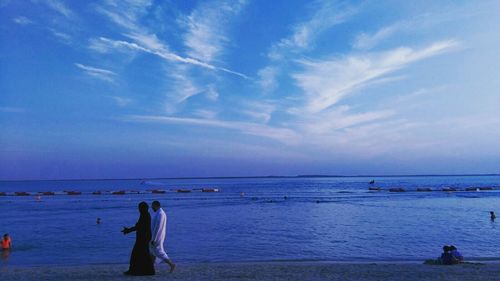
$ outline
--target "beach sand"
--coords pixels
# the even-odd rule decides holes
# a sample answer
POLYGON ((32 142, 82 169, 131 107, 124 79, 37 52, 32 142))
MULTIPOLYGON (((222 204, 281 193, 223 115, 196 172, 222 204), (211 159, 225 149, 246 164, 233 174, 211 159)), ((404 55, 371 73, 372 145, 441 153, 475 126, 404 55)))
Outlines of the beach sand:
POLYGON ((310 262, 270 262, 266 263, 214 263, 192 264, 179 264, 174 273, 170 274, 166 265, 159 265, 156 276, 142 277, 125 276, 121 273, 127 269, 127 265, 97 265, 75 266, 0 266, 0 280, 55 280, 59 281, 68 280, 186 280, 194 281, 203 280, 284 280, 288 281, 301 280, 313 280, 317 281, 326 280, 365 280, 369 281, 386 280, 413 280, 417 281, 430 280, 479 280, 483 281, 494 280, 500 280, 500 263, 476 264, 466 264, 450 266, 427 265, 411 263, 401 263, 397 264, 381 263, 352 264, 342 263, 310 262))

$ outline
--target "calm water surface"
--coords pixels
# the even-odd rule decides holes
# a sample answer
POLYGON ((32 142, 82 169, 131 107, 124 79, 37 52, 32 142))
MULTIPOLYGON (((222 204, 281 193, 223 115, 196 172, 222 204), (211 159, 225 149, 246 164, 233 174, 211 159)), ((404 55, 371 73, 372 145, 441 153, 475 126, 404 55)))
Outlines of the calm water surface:
MULTIPOLYGON (((35 197, 0 196, 0 234, 9 232, 13 239, 14 248, 10 255, 1 257, 0 265, 79 264, 104 263, 127 263, 134 241, 134 234, 124 236, 120 231, 123 226, 132 226, 138 218, 137 205, 140 201, 160 200, 168 216, 166 250, 176 262, 297 260, 369 261, 386 260, 420 260, 437 257, 443 244, 455 244, 467 258, 482 259, 500 259, 500 219, 496 222, 489 221, 489 211, 493 210, 500 214, 500 191, 407 193, 367 192, 369 178, 345 178, 241 179, 154 180, 144 182, 140 180, 0 182, 0 191, 10 192, 17 191, 48 191, 81 190, 84 195, 74 196, 62 195, 35 197), (144 194, 110 195, 90 195, 93 190, 123 190, 140 190, 144 194), (220 193, 203 193, 197 190, 184 194, 173 192, 178 188, 198 189, 202 187, 219 187, 220 193), (144 192, 151 189, 165 189, 167 194, 152 194, 144 192), (96 225, 96 217, 102 218, 102 224, 96 225)), ((438 189, 449 186, 462 189, 473 186, 500 186, 500 176, 475 176, 471 177, 387 177, 375 178, 377 187, 403 187, 410 191, 423 186, 438 189)))

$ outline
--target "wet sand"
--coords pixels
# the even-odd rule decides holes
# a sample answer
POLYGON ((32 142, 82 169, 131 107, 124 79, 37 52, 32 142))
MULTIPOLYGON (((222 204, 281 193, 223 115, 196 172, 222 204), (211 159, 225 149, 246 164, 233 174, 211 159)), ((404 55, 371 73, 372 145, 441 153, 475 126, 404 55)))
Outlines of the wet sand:
POLYGON ((0 279, 5 281, 10 280, 150 280, 188 280, 192 281, 199 280, 281 280, 285 281, 304 280, 364 280, 368 281, 387 280, 413 280, 417 281, 430 280, 454 280, 480 280, 484 281, 495 280, 500 280, 500 263, 476 264, 466 264, 450 266, 417 264, 413 263, 399 263, 395 264, 387 263, 368 263, 360 264, 317 262, 269 262, 265 263, 221 263, 179 264, 174 273, 170 274, 166 265, 157 265, 157 275, 144 277, 126 276, 121 273, 127 269, 127 265, 96 265, 74 266, 0 266, 0 279))

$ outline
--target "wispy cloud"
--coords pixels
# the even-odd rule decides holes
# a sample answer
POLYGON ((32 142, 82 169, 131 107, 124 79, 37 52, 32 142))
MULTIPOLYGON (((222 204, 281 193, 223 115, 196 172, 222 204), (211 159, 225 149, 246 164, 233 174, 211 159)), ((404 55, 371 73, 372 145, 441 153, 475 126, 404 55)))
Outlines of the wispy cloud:
POLYGON ((372 48, 376 45, 381 41, 391 36, 400 30, 408 26, 406 22, 402 23, 403 22, 399 22, 388 26, 384 27, 372 34, 364 33, 359 34, 356 38, 352 45, 354 48, 359 49, 367 50, 372 48))
POLYGON ((283 58, 286 54, 290 52, 294 53, 312 48, 316 39, 320 34, 333 27, 344 22, 352 15, 356 13, 357 9, 346 5, 336 1, 317 1, 313 3, 312 7, 315 11, 309 20, 295 24, 291 35, 280 40, 272 46, 268 55, 270 58, 275 60, 283 58))
POLYGON ((276 104, 271 101, 245 101, 243 108, 239 110, 240 113, 249 117, 256 121, 264 123, 268 123, 271 119, 273 114, 277 108, 276 104))
POLYGON ((258 78, 257 82, 261 89, 263 93, 268 93, 272 92, 278 88, 279 84, 277 77, 280 71, 280 68, 276 66, 267 66, 259 70, 257 74, 259 79, 258 78))
POLYGON ((151 7, 153 1, 149 0, 106 0, 103 4, 96 7, 96 11, 108 17, 112 21, 116 24, 124 28, 129 32, 142 33, 144 29, 138 22, 140 18, 146 14, 148 9, 151 7))
MULTIPOLYGON (((192 97, 202 95, 210 101, 216 101, 220 95, 217 89, 217 84, 220 78, 214 74, 218 72, 228 73, 246 79, 251 79, 247 75, 213 63, 223 52, 228 39, 225 32, 229 18, 237 14, 243 6, 245 1, 223 1, 201 2, 189 15, 179 16, 176 22, 185 32, 180 43, 186 46, 185 55, 181 55, 180 51, 173 51, 167 43, 155 33, 155 29, 150 25, 145 25, 143 20, 152 10, 152 1, 127 1, 123 2, 110 0, 102 4, 95 6, 98 13, 103 14, 119 28, 123 30, 122 35, 128 39, 116 40, 103 37, 90 39, 89 49, 100 53, 111 54, 115 52, 127 52, 132 56, 142 53, 154 55, 165 62, 163 66, 166 70, 165 97, 163 106, 164 112, 170 115, 179 113, 185 110, 193 112, 188 103, 192 97)), ((221 64, 217 59, 217 64, 221 64)))
POLYGON ((417 15, 408 19, 398 21, 382 27, 372 32, 362 32, 357 35, 352 43, 352 45, 355 49, 364 50, 372 49, 381 43, 390 39, 397 35, 406 34, 410 34, 414 35, 423 32, 427 35, 430 28, 438 28, 446 23, 454 22, 459 22, 471 17, 484 16, 487 12, 493 2, 484 1, 479 5, 470 3, 468 4, 456 6, 450 6, 438 12, 429 12, 417 15))
POLYGON ((427 88, 420 88, 407 94, 400 95, 390 100, 390 101, 387 105, 394 107, 400 107, 404 105, 405 108, 412 107, 417 107, 424 101, 432 102, 436 95, 438 95, 447 92, 446 90, 450 90, 452 88, 448 85, 440 85, 435 87, 427 88))
MULTIPOLYGON (((161 41, 154 33, 149 31, 143 26, 139 22, 140 17, 145 15, 153 2, 149 0, 138 0, 140 1, 129 0, 124 3, 112 0, 108 0, 105 5, 97 6, 97 11, 105 15, 115 23, 126 30, 124 35, 135 42, 130 42, 122 40, 114 40, 102 37, 98 39, 91 39, 90 49, 102 52, 110 52, 110 50, 118 48, 127 48, 132 50, 145 52, 156 55, 168 61, 184 63, 194 65, 211 70, 224 72, 239 76, 246 79, 250 79, 247 75, 222 67, 216 66, 198 58, 189 56, 185 57, 172 52, 166 43, 161 41)), ((221 34, 219 30, 223 27, 215 24, 216 20, 221 21, 221 19, 213 18, 212 25, 208 25, 204 13, 216 13, 217 9, 229 9, 233 2, 228 2, 227 6, 217 7, 217 5, 211 6, 204 8, 188 17, 189 26, 193 28, 188 33, 186 43, 190 50, 190 54, 192 54, 204 52, 205 48, 219 48, 220 42, 221 34)), ((209 53, 215 55, 214 50, 209 53)))
POLYGON ((26 17, 24 16, 20 16, 13 19, 13 21, 17 24, 22 25, 26 25, 33 24, 34 22, 26 17))
POLYGON ((194 116, 200 117, 204 119, 214 119, 216 118, 218 113, 217 111, 202 109, 197 109, 199 110, 195 110, 193 113, 194 116))
POLYGON ((245 0, 232 1, 222 0, 218 0, 210 2, 202 2, 200 6, 195 9, 190 15, 180 19, 187 28, 187 32, 184 38, 184 43, 188 49, 187 55, 201 61, 211 63, 223 50, 225 44, 230 40, 226 37, 225 33, 228 28, 228 22, 241 11, 246 2, 245 0))
POLYGON ((65 5, 62 1, 56 0, 43 0, 43 4, 44 3, 49 7, 58 13, 69 19, 75 18, 74 17, 74 12, 65 5))
POLYGON ((336 131, 342 130, 384 119, 394 116, 395 112, 390 110, 355 113, 350 112, 351 108, 348 106, 341 106, 324 113, 306 116, 303 120, 299 122, 299 126, 304 133, 308 135, 312 134, 316 136, 320 135, 329 135, 336 131))
POLYGON ((219 98, 219 94, 216 88, 216 85, 212 83, 207 85, 202 83, 198 83, 192 76, 191 70, 187 64, 176 64, 170 66, 166 72, 169 79, 168 88, 166 95, 165 109, 167 114, 173 114, 184 108, 179 106, 182 103, 186 103, 192 97, 202 95, 210 101, 215 102, 219 98))
POLYGON ((49 31, 58 39, 63 43, 68 44, 72 43, 72 38, 70 35, 63 32, 61 32, 52 28, 48 28, 49 31))
POLYGON ((188 69, 186 65, 182 64, 171 66, 175 69, 170 68, 168 72, 168 76, 171 83, 169 83, 169 90, 167 93, 167 100, 165 105, 165 109, 168 114, 174 114, 178 109, 178 105, 186 101, 190 98, 196 95, 203 93, 204 89, 198 86, 193 80, 189 78, 188 69))
POLYGON ((207 91, 206 89, 205 93, 208 99, 213 100, 211 101, 216 101, 219 97, 220 94, 219 93, 216 88, 215 84, 210 84, 209 86, 208 84, 207 91))
POLYGON ((133 101, 132 99, 118 96, 110 96, 110 97, 118 106, 123 107, 130 105, 133 101))
POLYGON ((293 75, 299 87, 303 89, 308 99, 308 103, 305 109, 310 112, 319 112, 339 102, 340 100, 358 90, 369 85, 376 79, 407 66, 414 62, 449 51, 460 45, 456 40, 448 40, 435 43, 425 48, 419 49, 404 48, 404 47, 385 52, 362 55, 350 55, 340 58, 332 58, 321 61, 301 60, 304 70, 293 75))
POLYGON ((295 144, 299 141, 300 137, 295 131, 285 128, 277 128, 255 123, 231 121, 227 121, 214 119, 184 118, 180 117, 160 116, 142 115, 131 115, 123 117, 122 121, 137 122, 159 123, 201 126, 217 127, 219 128, 235 130, 244 134, 268 138, 276 140, 286 144, 295 144))
POLYGON ((104 69, 94 67, 85 65, 79 63, 75 63, 75 66, 82 70, 84 73, 92 77, 109 82, 114 82, 115 76, 116 78, 116 73, 112 71, 104 69))
POLYGON ((247 75, 227 69, 222 67, 218 67, 189 57, 183 57, 167 50, 166 48, 160 49, 150 49, 135 43, 121 40, 114 40, 103 37, 100 37, 99 40, 93 40, 91 48, 100 51, 112 49, 126 49, 144 52, 152 54, 157 56, 167 61, 172 62, 178 62, 198 66, 207 69, 215 71, 221 71, 239 76, 246 79, 250 79, 247 75))
POLYGON ((314 48, 316 40, 321 34, 335 26, 343 23, 357 12, 357 8, 334 1, 321 0, 310 3, 309 9, 313 11, 308 19, 294 24, 290 35, 280 39, 271 45, 267 55, 272 60, 271 64, 260 69, 257 73, 259 79, 256 81, 264 93, 269 93, 275 91, 279 84, 278 76, 283 67, 282 62, 291 59, 295 59, 298 54, 308 51, 314 48))

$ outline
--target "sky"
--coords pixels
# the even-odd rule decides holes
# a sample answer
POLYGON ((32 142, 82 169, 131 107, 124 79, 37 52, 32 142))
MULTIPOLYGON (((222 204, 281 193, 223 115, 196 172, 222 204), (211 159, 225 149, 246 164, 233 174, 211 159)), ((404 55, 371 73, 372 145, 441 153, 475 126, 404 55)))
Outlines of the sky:
POLYGON ((26 0, 16 1, 0 0, 0 179, 55 179, 296 175, 301 174, 359 175, 500 173, 500 51, 500 1, 314 1, 214 0, 200 1, 104 0, 100 1, 26 0))

